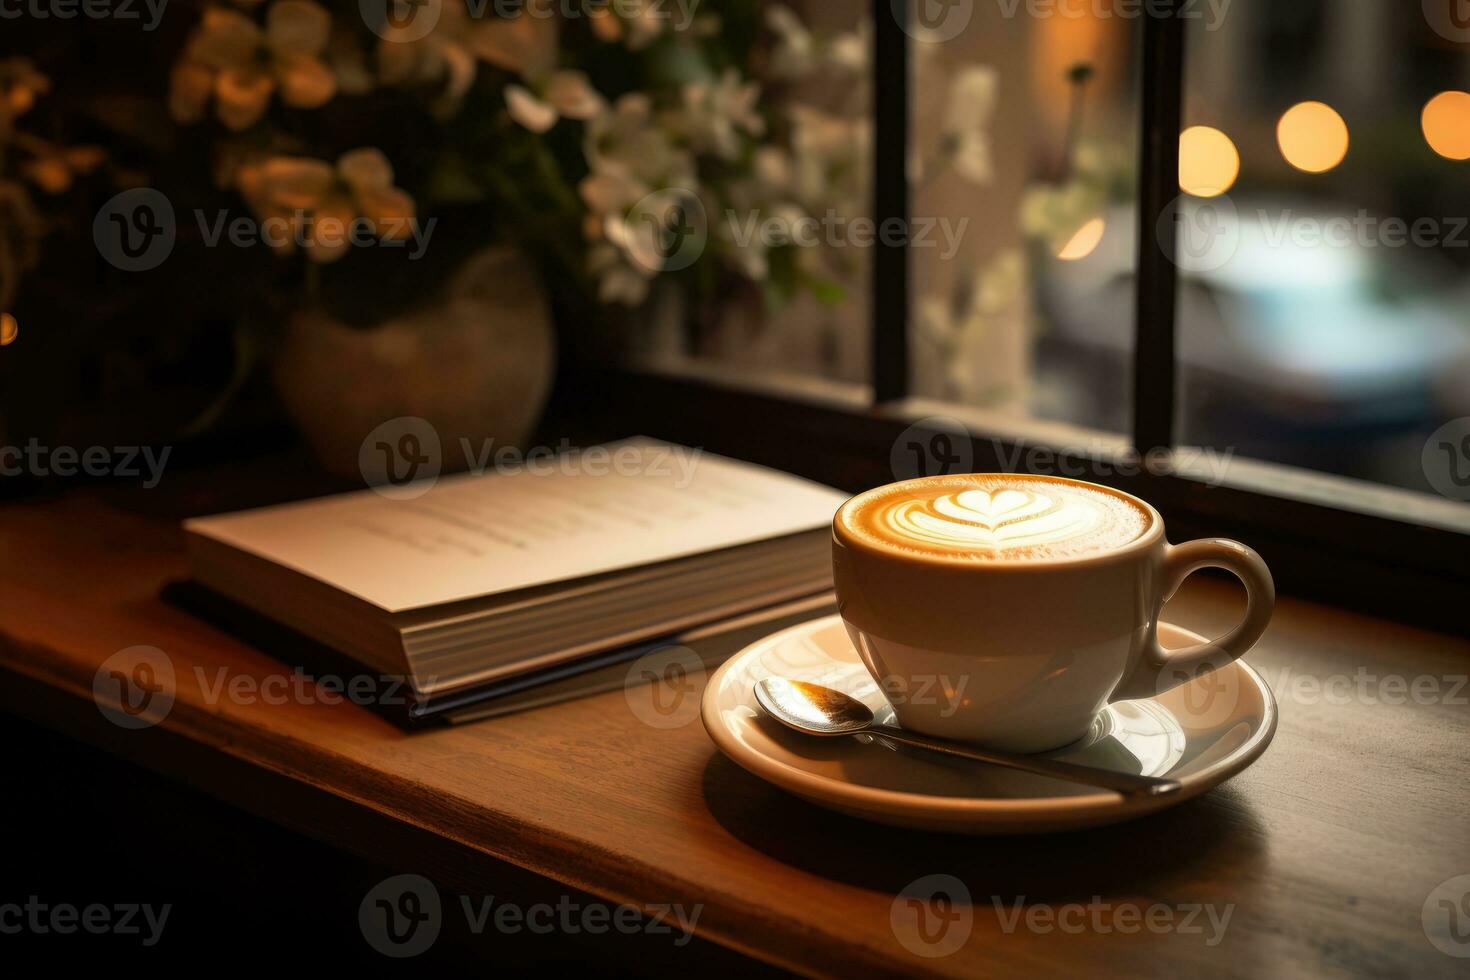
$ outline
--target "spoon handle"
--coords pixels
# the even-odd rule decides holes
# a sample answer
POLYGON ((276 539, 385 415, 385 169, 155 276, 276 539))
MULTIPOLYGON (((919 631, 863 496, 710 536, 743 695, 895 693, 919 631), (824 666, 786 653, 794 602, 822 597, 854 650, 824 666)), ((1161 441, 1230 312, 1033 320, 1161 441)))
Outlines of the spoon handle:
POLYGON ((868 728, 868 734, 915 747, 1031 773, 1113 790, 1131 796, 1161 796, 1179 791, 1182 787, 1178 781, 1072 764, 1036 756, 1017 755, 964 745, 882 726, 868 728))

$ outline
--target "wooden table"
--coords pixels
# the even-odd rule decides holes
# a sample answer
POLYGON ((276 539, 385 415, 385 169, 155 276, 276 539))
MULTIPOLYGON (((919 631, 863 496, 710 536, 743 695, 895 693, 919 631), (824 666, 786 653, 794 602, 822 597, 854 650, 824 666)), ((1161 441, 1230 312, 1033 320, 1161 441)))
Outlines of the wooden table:
MULTIPOLYGON (((287 672, 281 663, 157 599, 161 585, 187 574, 175 510, 141 494, 88 492, 0 508, 0 662, 3 707, 192 784, 293 829, 473 886, 479 860, 501 864, 613 904, 700 906, 696 935, 724 949, 799 973, 1009 975, 1021 972, 1178 976, 1464 975, 1470 960, 1451 958, 1428 941, 1420 916, 1435 886, 1470 871, 1470 688, 1470 642, 1287 599, 1251 661, 1276 687, 1282 711, 1276 741, 1255 767, 1205 797, 1131 824, 1065 836, 1001 839, 947 837, 868 826, 801 803, 745 773, 717 753, 697 720, 665 730, 640 722, 621 690, 466 727, 405 734, 360 706, 208 696, 221 672, 250 686, 287 672), (118 651, 141 643, 164 650, 176 668, 176 701, 159 727, 130 732, 106 721, 91 699, 98 665, 118 651), (918 958, 897 941, 889 919, 896 895, 914 880, 937 872, 961 878, 974 898, 972 931, 960 951, 942 958, 918 958), (1208 906, 1231 915, 1222 937, 1194 931, 1005 928, 1015 902, 1059 910, 1080 902, 1090 921, 1126 926, 1131 908, 1208 906)), ((1226 583, 1196 579, 1168 609, 1168 618, 1194 630, 1217 633, 1231 621, 1238 598, 1226 583)), ((185 507, 200 512, 234 503, 200 490, 185 507)))

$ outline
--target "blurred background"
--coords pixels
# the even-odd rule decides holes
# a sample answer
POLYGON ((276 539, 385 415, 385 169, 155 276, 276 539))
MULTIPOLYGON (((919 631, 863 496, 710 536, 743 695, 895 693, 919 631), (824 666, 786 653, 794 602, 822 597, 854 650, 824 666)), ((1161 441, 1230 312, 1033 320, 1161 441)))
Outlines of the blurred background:
MULTIPOLYGON (((352 471, 363 434, 396 415, 429 417, 445 436, 525 441, 575 366, 630 364, 742 383, 861 392, 870 378, 872 116, 872 4, 740 0, 510 3, 176 0, 103 16, 7 15, 0 48, 0 444, 235 440, 286 430, 300 434, 329 469, 352 471), (345 244, 329 233, 333 221, 360 234, 345 244)), ((1470 410, 1470 28, 1436 5, 1379 0, 1190 3, 1179 227, 1139 230, 1136 216, 1141 24, 1127 3, 951 3, 965 23, 911 16, 911 390, 922 398, 1117 434, 1129 428, 1137 236, 1165 234, 1184 274, 1178 303, 1181 443, 1419 491, 1470 484, 1470 452, 1434 451, 1432 435, 1470 410)))

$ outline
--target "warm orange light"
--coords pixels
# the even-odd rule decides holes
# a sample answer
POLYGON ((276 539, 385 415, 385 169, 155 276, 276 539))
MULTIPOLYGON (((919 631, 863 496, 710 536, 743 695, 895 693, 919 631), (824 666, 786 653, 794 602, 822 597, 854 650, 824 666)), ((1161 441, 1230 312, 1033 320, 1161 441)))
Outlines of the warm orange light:
POLYGON ((1101 242, 1106 230, 1106 223, 1104 217, 1097 217, 1084 224, 1058 254, 1058 258, 1064 261, 1079 261, 1091 255, 1101 242))
POLYGON ((1202 198, 1216 197, 1229 191, 1236 181, 1240 170, 1240 156, 1232 140, 1224 133, 1211 127, 1197 126, 1183 131, 1180 140, 1180 189, 1187 193, 1202 198))
POLYGON ((1291 108, 1281 117, 1277 128, 1278 144, 1284 157, 1293 167, 1308 173, 1324 173, 1337 167, 1346 156, 1350 143, 1349 130, 1344 120, 1332 107, 1320 102, 1303 102, 1291 108))
POLYGON ((5 346, 14 342, 18 336, 18 323, 14 316, 9 313, 2 313, 0 317, 0 346, 5 346))
POLYGON ((1470 160, 1470 93, 1462 91, 1445 91, 1436 96, 1427 103, 1422 113, 1422 124, 1425 137, 1431 148, 1440 155, 1452 160, 1470 160))

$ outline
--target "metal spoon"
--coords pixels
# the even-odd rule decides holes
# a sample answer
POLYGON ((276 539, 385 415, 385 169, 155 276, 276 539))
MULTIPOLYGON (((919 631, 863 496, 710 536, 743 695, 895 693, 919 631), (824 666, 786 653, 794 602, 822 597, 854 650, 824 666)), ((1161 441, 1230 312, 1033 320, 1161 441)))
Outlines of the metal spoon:
POLYGON ((1126 795, 1148 797, 1170 794, 1182 789, 1178 781, 1076 765, 1036 756, 1018 755, 978 748, 912 733, 876 723, 872 711, 863 703, 841 692, 815 684, 772 677, 756 683, 754 691, 757 703, 769 715, 786 726, 809 735, 842 736, 866 733, 898 743, 1032 773, 1113 790, 1126 795))

